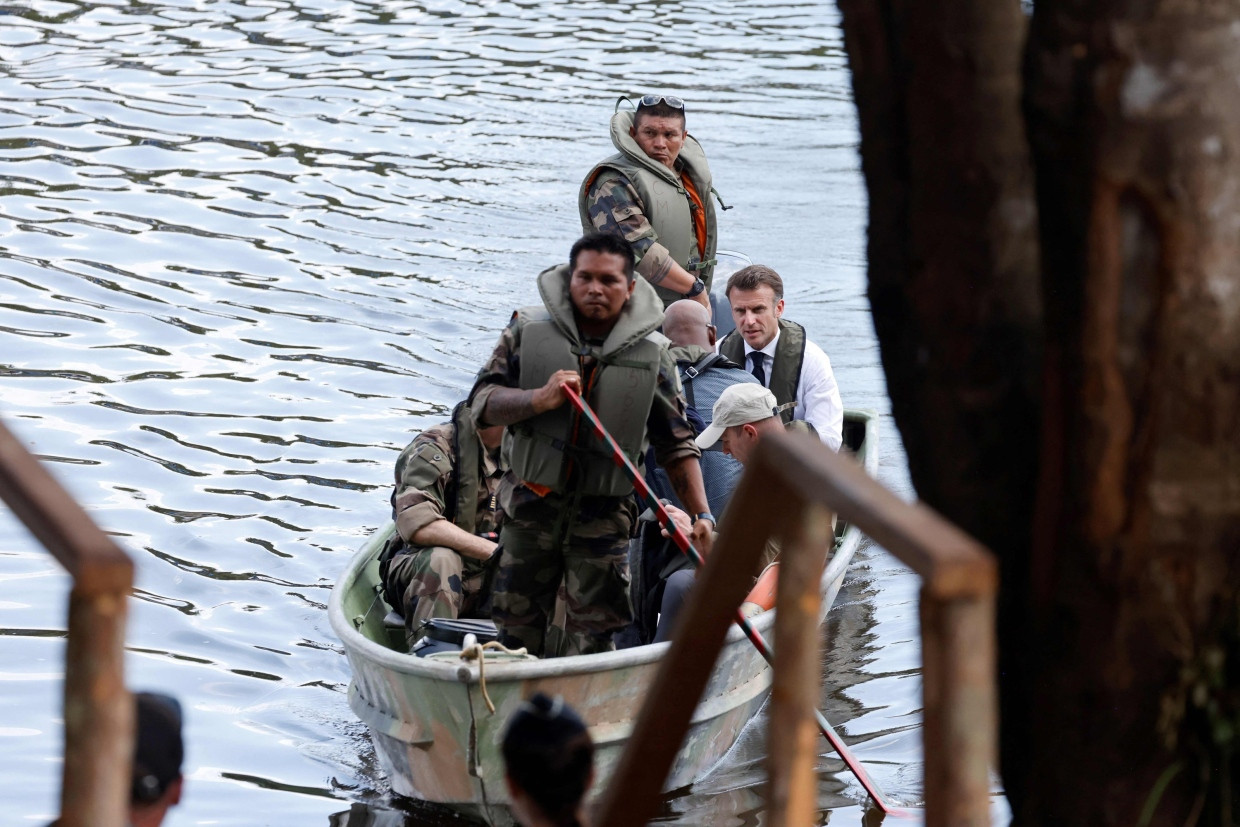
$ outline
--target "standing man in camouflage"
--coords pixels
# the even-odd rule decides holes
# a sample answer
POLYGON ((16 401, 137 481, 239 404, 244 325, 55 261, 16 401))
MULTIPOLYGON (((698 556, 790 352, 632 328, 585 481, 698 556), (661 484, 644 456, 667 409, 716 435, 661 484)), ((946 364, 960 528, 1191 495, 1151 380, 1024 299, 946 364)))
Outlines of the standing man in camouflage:
POLYGON ((478 426, 508 425, 511 439, 511 467, 501 482, 499 499, 505 518, 492 613, 505 646, 525 646, 532 654, 543 655, 547 628, 561 579, 566 589, 565 654, 581 654, 611 650, 613 633, 631 622, 627 548, 636 513, 631 483, 566 398, 563 384, 582 394, 631 460, 638 463, 649 444, 693 518, 692 539, 704 554, 709 552, 715 520, 708 510, 693 433, 688 422, 666 339, 656 331, 664 318, 658 297, 645 281, 635 278, 633 251, 622 238, 598 232, 581 238, 572 248, 568 264, 546 269, 537 279, 543 306, 520 309, 502 335, 489 363, 481 370, 471 401, 478 426))
POLYGON ((579 210, 584 232, 603 231, 622 237, 634 247, 637 272, 654 287, 664 307, 682 298, 693 298, 708 309, 717 240, 716 218, 711 198, 713 192, 711 175, 702 146, 686 132, 685 103, 680 98, 667 95, 646 95, 639 100, 636 110, 618 110, 611 119, 610 134, 617 153, 593 166, 579 190, 579 210))
POLYGON ((451 421, 426 429, 403 450, 396 463, 396 486, 392 496, 393 515, 401 543, 389 549, 380 565, 386 600, 404 616, 408 636, 412 638, 423 621, 433 617, 454 618, 478 613, 486 602, 490 560, 497 548, 498 513, 496 496, 500 478, 499 450, 503 427, 476 428, 468 405, 462 402, 454 409, 451 421))

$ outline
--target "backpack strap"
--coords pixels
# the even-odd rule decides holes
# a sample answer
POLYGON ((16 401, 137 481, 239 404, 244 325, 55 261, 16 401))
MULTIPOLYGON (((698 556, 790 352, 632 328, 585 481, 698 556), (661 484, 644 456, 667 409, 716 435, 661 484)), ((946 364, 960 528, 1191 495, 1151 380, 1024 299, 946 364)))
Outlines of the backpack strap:
POLYGON ((696 409, 692 381, 697 376, 713 367, 726 363, 731 364, 727 358, 718 353, 708 353, 696 362, 683 368, 681 379, 688 405, 696 409))

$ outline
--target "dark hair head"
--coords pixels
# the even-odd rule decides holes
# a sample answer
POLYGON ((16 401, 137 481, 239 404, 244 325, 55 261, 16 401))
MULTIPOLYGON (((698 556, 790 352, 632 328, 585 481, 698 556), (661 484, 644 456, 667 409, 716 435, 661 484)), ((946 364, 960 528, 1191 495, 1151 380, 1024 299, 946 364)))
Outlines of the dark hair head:
POLYGON ((734 289, 747 290, 754 290, 764 285, 772 288, 775 301, 781 300, 784 295, 784 286, 781 277, 770 267, 754 263, 735 272, 729 277, 725 291, 725 296, 729 296, 734 289))
POLYGON ((146 804, 158 800, 181 774, 183 754, 181 706, 176 699, 167 695, 147 692, 135 693, 136 711, 136 735, 131 796, 133 804, 146 804))
POLYGON ((585 235, 576 241, 573 245, 570 252, 570 272, 576 269, 578 255, 583 251, 620 255, 626 262, 625 269, 630 281, 634 278, 634 269, 636 262, 635 254, 630 244, 622 237, 608 233, 598 232, 593 232, 585 235))
POLYGON ((639 128, 641 119, 645 116, 678 118, 681 122, 683 132, 687 125, 685 109, 673 107, 662 101, 656 104, 647 106, 639 104, 634 113, 633 122, 634 128, 639 128))
POLYGON ((540 692, 521 704, 509 721, 501 744, 508 778, 528 795, 544 815, 558 825, 577 824, 576 813, 590 781, 593 767, 594 746, 584 722, 558 695, 554 700, 540 692))

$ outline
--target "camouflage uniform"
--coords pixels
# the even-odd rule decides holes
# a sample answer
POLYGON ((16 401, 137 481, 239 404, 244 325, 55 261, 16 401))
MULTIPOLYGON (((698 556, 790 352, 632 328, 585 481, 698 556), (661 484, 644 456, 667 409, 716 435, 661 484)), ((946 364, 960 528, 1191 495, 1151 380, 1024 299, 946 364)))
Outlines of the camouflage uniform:
MULTIPOLYGON (((573 471, 560 490, 536 492, 509 469, 500 483, 499 502, 505 516, 502 538, 504 550, 496 576, 492 613, 506 646, 524 646, 533 654, 585 654, 613 649, 612 634, 631 622, 627 546, 636 512, 633 496, 584 496, 578 493, 573 471), (563 652, 545 652, 546 633, 561 580, 566 590, 563 652)), ((675 365, 665 347, 661 349, 654 394, 646 420, 646 434, 661 464, 668 464, 686 456, 699 456, 691 426, 687 420, 675 365)), ((494 387, 520 387, 522 320, 517 317, 503 332, 489 362, 481 370, 471 401, 477 425, 494 387)), ((565 438, 573 445, 603 450, 590 429, 583 426, 565 438)), ((654 307, 659 306, 651 288, 639 284, 654 307)), ((587 364, 586 372, 591 375, 596 367, 587 364)), ((590 388, 589 375, 582 384, 590 388)))
POLYGON ((623 237, 631 245, 638 260, 641 274, 653 284, 659 284, 670 270, 673 261, 665 249, 657 246, 658 235, 644 213, 640 197, 628 179, 620 172, 608 169, 599 174, 591 184, 587 193, 587 209, 594 229, 623 237))
MULTIPOLYGON (((453 618, 477 613, 485 602, 487 581, 493 567, 489 562, 463 556, 453 549, 441 546, 428 547, 415 545, 411 540, 419 530, 439 519, 448 519, 455 485, 454 476, 456 426, 450 422, 428 428, 405 448, 396 462, 396 486, 392 499, 397 531, 406 544, 386 565, 384 577, 387 593, 401 595, 399 607, 412 634, 424 620, 433 617, 453 618)), ((477 509, 474 524, 463 529, 479 534, 498 531, 497 489, 502 473, 497 461, 479 442, 476 452, 479 462, 476 491, 477 509)), ((469 422, 467 438, 478 439, 469 422)))
POLYGON ((594 165, 579 188, 578 209, 584 232, 604 232, 624 237, 632 246, 637 259, 636 272, 655 287, 664 307, 684 297, 680 293, 661 286, 674 263, 703 280, 708 291, 712 286, 718 231, 712 196, 714 192, 709 165, 701 145, 688 134, 672 171, 646 154, 629 132, 634 123, 634 111, 622 110, 612 115, 610 136, 618 153, 594 165))

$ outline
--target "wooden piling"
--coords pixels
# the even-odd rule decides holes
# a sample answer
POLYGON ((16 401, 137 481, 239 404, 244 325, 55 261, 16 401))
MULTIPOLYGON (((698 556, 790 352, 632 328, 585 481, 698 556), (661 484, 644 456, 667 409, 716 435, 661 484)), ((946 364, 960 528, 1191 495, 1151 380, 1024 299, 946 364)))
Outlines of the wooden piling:
POLYGON ((762 449, 747 466, 732 500, 747 505, 746 513, 727 512, 703 582, 694 588, 671 648, 614 775, 601 800, 599 827, 645 824, 656 812, 663 782, 720 647, 730 618, 744 593, 736 591, 736 578, 755 560, 767 537, 790 524, 780 564, 768 757, 769 781, 768 823, 782 825, 811 823, 816 804, 814 762, 818 751, 811 717, 818 699, 817 619, 823 544, 814 545, 814 537, 830 536, 831 510, 870 536, 921 576, 927 826, 983 827, 989 823, 989 780, 996 750, 996 716, 994 615, 998 578, 997 564, 985 548, 928 507, 899 499, 847 458, 835 454, 812 437, 778 434, 763 438, 762 449))
POLYGON ((64 693, 64 760, 62 778, 60 827, 124 827, 127 822, 133 748, 135 712, 132 698, 124 685, 124 641, 128 597, 133 585, 133 563, 91 519, 83 509, 4 425, 0 423, 0 497, 74 578, 69 601, 68 632, 64 693))
POLYGON ((767 740, 768 793, 766 823, 775 827, 813 824, 817 798, 815 760, 819 752, 820 737, 814 715, 820 694, 819 645, 820 582, 826 556, 834 541, 831 512, 821 504, 810 503, 784 534, 780 556, 774 636, 775 659, 767 740))

